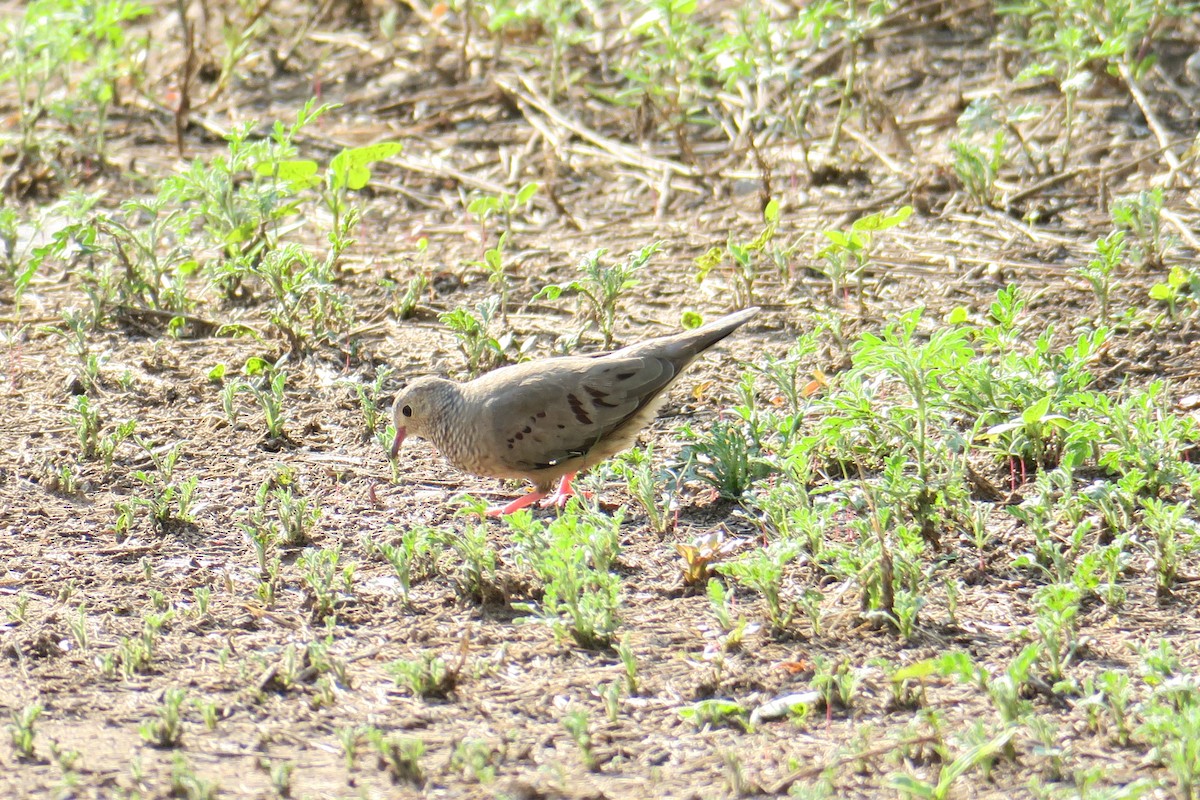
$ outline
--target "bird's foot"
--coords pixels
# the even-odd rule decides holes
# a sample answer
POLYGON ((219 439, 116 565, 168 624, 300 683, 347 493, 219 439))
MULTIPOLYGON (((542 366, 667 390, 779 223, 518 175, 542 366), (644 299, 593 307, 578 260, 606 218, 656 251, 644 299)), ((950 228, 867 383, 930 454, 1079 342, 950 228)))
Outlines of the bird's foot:
POLYGON ((486 511, 487 517, 498 517, 510 514, 534 504, 546 497, 544 492, 533 491, 525 495, 514 500, 503 506, 495 506, 489 507, 486 511))
MULTIPOLYGON (((540 504, 542 508, 555 507, 560 509, 564 508, 570 498, 577 494, 576 490, 572 487, 571 482, 575 475, 575 472, 562 477, 558 486, 552 494, 542 499, 540 504)), ((591 498, 591 492, 577 492, 585 497, 591 498)))
MULTIPOLYGON (((498 517, 510 514, 538 503, 541 508, 555 507, 562 509, 570 498, 576 494, 571 482, 576 473, 571 473, 563 476, 554 492, 549 494, 535 490, 510 502, 506 505, 489 507, 486 511, 487 517, 498 517)), ((591 497, 591 492, 581 492, 585 497, 591 497)))

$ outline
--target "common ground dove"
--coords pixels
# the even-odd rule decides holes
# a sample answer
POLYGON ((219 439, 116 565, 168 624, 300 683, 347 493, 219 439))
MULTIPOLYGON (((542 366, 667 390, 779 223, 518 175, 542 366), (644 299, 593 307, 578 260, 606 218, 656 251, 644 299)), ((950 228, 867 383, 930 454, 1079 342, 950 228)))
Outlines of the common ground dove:
POLYGON ((615 351, 587 356, 568 356, 531 361, 498 369, 463 384, 436 377, 421 377, 401 390, 393 405, 396 434, 391 451, 394 459, 407 435, 428 439, 452 465, 469 472, 500 478, 525 478, 535 485, 533 491, 505 505, 489 509, 489 516, 508 514, 544 499, 543 505, 563 505, 572 493, 571 481, 575 474, 631 446, 639 431, 654 418, 668 388, 693 359, 752 318, 760 309, 752 307, 716 320, 696 329, 634 344, 615 351))

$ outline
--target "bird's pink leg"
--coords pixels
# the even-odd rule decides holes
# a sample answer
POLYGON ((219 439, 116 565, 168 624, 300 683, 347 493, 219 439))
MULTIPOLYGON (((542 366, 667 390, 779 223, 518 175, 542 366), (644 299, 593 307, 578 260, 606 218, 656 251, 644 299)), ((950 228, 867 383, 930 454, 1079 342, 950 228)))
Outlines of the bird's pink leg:
POLYGON ((559 508, 564 508, 570 497, 575 495, 576 493, 571 484, 571 482, 577 473, 569 473, 562 477, 556 490, 550 495, 541 501, 541 507, 557 506, 559 508))
POLYGON ((576 473, 571 473, 563 476, 554 492, 548 495, 535 490, 510 502, 506 505, 489 507, 486 512, 488 517, 497 517, 507 515, 532 505, 541 501, 540 506, 545 507, 556 506, 563 509, 570 497, 576 494, 571 482, 576 473))
POLYGON ((488 517, 497 517, 510 514, 527 507, 546 497, 546 494, 535 490, 510 502, 506 505, 489 507, 486 512, 488 517))

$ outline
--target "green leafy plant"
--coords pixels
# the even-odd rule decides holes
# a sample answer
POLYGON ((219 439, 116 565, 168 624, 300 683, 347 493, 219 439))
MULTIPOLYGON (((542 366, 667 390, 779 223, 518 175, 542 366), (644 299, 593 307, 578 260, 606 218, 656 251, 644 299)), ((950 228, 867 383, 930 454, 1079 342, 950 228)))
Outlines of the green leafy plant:
POLYGON ((181 712, 187 693, 180 688, 169 688, 164 694, 163 704, 156 712, 156 718, 143 723, 139 727, 139 732, 143 740, 155 747, 164 748, 173 748, 178 747, 182 739, 183 730, 181 712))
POLYGON ((450 759, 450 769, 459 772, 464 777, 485 785, 493 783, 496 777, 496 769, 503 756, 494 750, 486 741, 467 739, 458 743, 450 759))
POLYGON ((779 205, 778 200, 770 199, 763 211, 764 227, 757 237, 745 244, 736 243, 730 235, 724 250, 714 247, 703 256, 695 259, 696 272, 695 277, 697 283, 702 284, 714 270, 728 262, 729 282, 732 287, 735 306, 740 308, 752 305, 755 301, 755 284, 761 273, 761 265, 755 261, 762 258, 763 252, 774 237, 778 225, 779 205))
POLYGON ((86 395, 80 395, 75 398, 73 410, 76 416, 72 420, 83 458, 92 458, 98 453, 100 445, 100 433, 102 429, 99 413, 92 408, 91 402, 86 395))
POLYGON ((1179 308, 1181 304, 1186 304, 1194 307, 1200 303, 1200 274, 1179 266, 1173 266, 1169 271, 1166 280, 1152 285, 1148 293, 1151 299, 1167 305, 1169 319, 1174 320, 1179 319, 1179 308))
POLYGON ((890 214, 878 213, 859 218, 846 230, 829 229, 823 232, 829 243, 817 252, 817 256, 825 260, 826 266, 825 273, 831 283, 831 294, 838 299, 846 290, 850 282, 856 283, 860 309, 865 309, 864 280, 875 250, 877 234, 902 224, 912 215, 912 206, 905 206, 890 214))
POLYGON ((217 800, 219 788, 219 784, 215 781, 204 778, 196 774, 194 770, 183 754, 177 752, 173 755, 170 779, 170 791, 172 796, 194 800, 217 800))
POLYGON ((517 360, 524 356, 536 341, 532 338, 518 344, 515 333, 511 330, 495 335, 492 331, 500 325, 500 297, 492 296, 475 306, 473 311, 460 307, 440 315, 439 320, 451 330, 466 360, 469 374, 474 376, 502 365, 510 360, 517 360))
POLYGON ((15 86, 21 158, 32 159, 51 149, 52 134, 40 131, 48 117, 79 130, 81 140, 90 140, 91 152, 104 159, 110 107, 121 103, 118 84, 123 77, 139 78, 138 57, 147 47, 146 39, 127 35, 128 24, 152 11, 148 5, 126 0, 35 0, 26 5, 23 14, 9 16, 0 28, 0 83, 15 86))
POLYGON ((33 703, 25 706, 18 711, 14 711, 11 716, 11 721, 7 726, 10 736, 11 743, 19 758, 28 761, 35 757, 36 723, 45 708, 39 703, 33 703))
POLYGON ((992 760, 1003 751, 1018 732, 1016 728, 1006 727, 987 740, 963 751, 951 762, 942 766, 939 771, 937 782, 932 783, 910 775, 889 775, 889 785, 906 796, 926 800, 944 800, 952 795, 951 791, 953 784, 970 771, 985 762, 992 760))
POLYGON ((1086 266, 1079 267, 1077 271, 1090 285, 1099 307, 1099 323, 1107 326, 1111 320, 1111 300, 1114 273, 1123 260, 1126 251, 1125 234, 1121 231, 1114 231, 1107 236, 1096 240, 1095 246, 1097 258, 1090 260, 1086 266))
POLYGON ((1190 2, 1166 3, 1136 1, 1125 4, 1118 10, 1108 8, 1091 0, 1014 0, 999 5, 996 11, 1007 18, 1008 29, 1002 37, 1002 42, 1031 61, 1018 75, 1019 82, 1049 77, 1057 82, 1064 97, 1064 119, 1061 149, 1064 165, 1072 153, 1079 95, 1093 83, 1095 71, 1106 70, 1122 79, 1136 102, 1145 109, 1152 127, 1161 127, 1146 104, 1139 83, 1156 61, 1155 40, 1174 24, 1173 19, 1194 13, 1197 4, 1190 2))
POLYGON ((629 26, 629 33, 633 38, 632 57, 621 67, 628 85, 618 97, 619 102, 630 104, 644 103, 655 109, 673 138, 685 163, 694 161, 690 140, 687 134, 687 123, 700 112, 701 98, 696 89, 715 78, 713 65, 706 55, 712 36, 697 14, 698 4, 693 0, 652 0, 629 26))
POLYGON ((950 482, 939 479, 938 471, 953 461, 943 449, 942 438, 935 433, 946 424, 941 416, 946 412, 940 406, 943 377, 953 373, 968 363, 974 355, 965 330, 953 328, 936 328, 924 342, 917 334, 923 312, 918 309, 905 314, 894 324, 888 325, 880 335, 865 332, 855 345, 854 370, 875 375, 889 375, 899 382, 909 399, 906 403, 893 405, 885 412, 884 423, 901 444, 902 451, 911 455, 916 474, 912 492, 905 504, 928 537, 935 536, 931 530, 933 510, 939 501, 939 487, 948 486, 950 482))
POLYGON ((405 782, 419 787, 425 785, 425 774, 420 762, 426 751, 425 744, 419 739, 385 734, 373 726, 366 729, 365 735, 369 744, 375 751, 380 769, 384 770, 394 782, 405 782))
POLYGON ((604 338, 604 348, 613 347, 620 302, 627 292, 638 285, 637 275, 642 271, 653 256, 660 251, 662 242, 654 242, 629 255, 622 264, 602 265, 601 260, 608 252, 602 248, 585 255, 578 265, 581 276, 565 284, 555 284, 544 286, 533 299, 557 300, 564 292, 574 292, 578 299, 580 312, 584 319, 595 324, 604 338))
POLYGON ((997 128, 987 143, 981 146, 966 136, 950 141, 949 146, 954 155, 954 170, 968 196, 982 208, 1003 208, 1005 204, 1003 193, 997 184, 998 176, 1008 163, 1006 154, 1007 140, 1005 132, 997 128))
POLYGON ((1190 503, 1168 503, 1152 496, 1140 500, 1143 511, 1143 521, 1153 540, 1152 552, 1155 575, 1156 594, 1161 598, 1169 597, 1174 588, 1181 559, 1197 548, 1200 538, 1196 521, 1188 515, 1190 503))
POLYGON ((736 728, 746 732, 751 731, 748 711, 734 700, 722 698, 709 698, 679 709, 677 713, 684 720, 692 723, 699 730, 723 727, 736 728))
POLYGON ((630 494, 643 510, 651 530, 658 534, 665 534, 673 528, 677 514, 677 495, 680 479, 677 473, 664 468, 656 469, 653 463, 654 451, 650 444, 643 448, 633 448, 611 462, 612 470, 625 480, 630 494))
POLYGON ((149 497, 135 497, 130 500, 131 508, 143 508, 149 512, 152 520, 159 530, 165 530, 172 522, 187 523, 194 521, 192 510, 199 479, 195 475, 179 481, 175 479, 175 470, 182 448, 182 443, 161 447, 155 447, 141 437, 137 437, 137 443, 150 458, 156 469, 151 472, 136 470, 132 474, 149 492, 149 497))
POLYGON ((339 582, 349 592, 353 573, 353 564, 339 570, 342 549, 338 548, 307 548, 301 554, 296 563, 300 571, 302 580, 309 589, 314 616, 318 619, 327 620, 335 617, 335 611, 339 601, 338 592, 339 582))
POLYGON ((1157 188, 1119 197, 1111 203, 1110 210, 1114 226, 1118 232, 1127 233, 1125 240, 1131 253, 1137 260, 1137 265, 1143 269, 1162 269, 1166 256, 1177 241, 1163 231, 1162 218, 1164 200, 1162 187, 1157 188))
POLYGON ((537 183, 525 183, 517 192, 500 192, 496 194, 480 194, 469 201, 467 208, 468 212, 477 218, 482 232, 487 219, 494 214, 503 216, 503 228, 499 250, 503 250, 503 242, 512 226, 512 215, 517 210, 530 205, 540 188, 537 183))
POLYGON ((446 699, 458 684, 459 670, 450 668, 441 658, 425 651, 418 660, 396 660, 385 666, 398 685, 404 686, 418 696, 425 699, 446 699))
POLYGON ((529 621, 540 621, 551 626, 559 638, 570 638, 584 648, 603 648, 609 645, 619 624, 621 585, 620 577, 611 571, 619 550, 618 530, 623 515, 582 514, 577 504, 568 506, 558 518, 547 524, 534 520, 528 512, 510 515, 505 519, 512 529, 519 560, 530 566, 543 585, 543 595, 540 603, 531 602, 513 603, 515 610, 529 612, 529 621))
POLYGON ((779 541, 758 549, 735 561, 724 562, 716 566, 717 571, 732 578, 742 585, 759 593, 766 602, 769 623, 776 632, 783 632, 795 614, 796 604, 785 597, 783 589, 784 568, 801 553, 800 543, 792 541, 779 541))
POLYGON ((115 214, 100 213, 91 223, 95 230, 93 249, 100 258, 100 267, 84 273, 85 283, 95 297, 119 307, 142 307, 158 311, 187 312, 197 303, 189 294, 189 280, 201 267, 185 242, 187 219, 177 207, 167 211, 168 201, 163 197, 154 197, 147 200, 128 200, 115 214), (163 248, 163 242, 172 242, 169 247, 163 248))
POLYGON ((284 426, 288 419, 284 407, 287 373, 280 370, 270 372, 257 378, 241 382, 239 386, 253 396, 262 410, 266 428, 267 437, 272 440, 279 440, 286 437, 284 426))
POLYGON ((739 499, 748 492, 753 485, 776 471, 778 464, 764 455, 755 435, 747 435, 747 425, 723 420, 718 420, 702 434, 698 434, 687 424, 680 429, 685 440, 690 440, 681 451, 680 458, 687 466, 684 472, 710 484, 722 499, 739 499))
MULTIPOLYGON (((324 176, 322 196, 327 207, 333 215, 333 227, 335 231, 342 228, 342 221, 350 210, 347 198, 349 192, 363 189, 371 179, 371 165, 394 157, 403 150, 403 145, 397 142, 378 142, 370 145, 343 149, 332 158, 324 176)), ((260 171, 265 166, 270 166, 272 175, 292 182, 295 187, 303 186, 305 182, 304 174, 310 170, 314 175, 318 168, 314 161, 291 161, 286 164, 287 177, 280 175, 279 169, 285 165, 260 165, 260 171)))
POLYGON ((496 550, 488 543, 488 526, 484 524, 468 524, 463 531, 447 531, 440 528, 430 532, 433 542, 453 554, 454 569, 448 571, 457 595, 481 603, 492 602, 505 596, 499 582, 496 550))
POLYGON ((1011 421, 992 426, 985 431, 985 435, 1001 442, 998 448, 1003 455, 1017 458, 1041 468, 1053 467, 1057 463, 1063 432, 1070 428, 1071 418, 1059 413, 1051 413, 1052 396, 1046 395, 1022 411, 1019 416, 1011 421))
POLYGON ((562 724, 575 742, 578 747, 586 768, 590 771, 596 771, 599 765, 592 744, 592 737, 589 730, 589 721, 587 712, 582 710, 576 710, 566 713, 562 719, 562 724))
POLYGON ((286 546, 297 546, 305 544, 310 541, 312 530, 321 516, 321 508, 314 499, 299 494, 290 486, 278 486, 270 493, 276 507, 279 523, 277 541, 286 546))
MULTIPOLYGON (((391 297, 391 310, 396 319, 403 320, 411 318, 415 313, 429 287, 429 277, 423 273, 409 278, 407 282, 402 285, 397 282, 381 278, 381 284, 391 297)), ((423 238, 420 242, 428 242, 423 238)))
POLYGON ((427 529, 415 527, 405 531, 398 544, 379 543, 378 548, 380 552, 393 568, 400 586, 402 600, 407 605, 410 599, 410 591, 415 572, 418 577, 421 571, 430 569, 432 565, 428 563, 432 544, 432 533, 427 529))

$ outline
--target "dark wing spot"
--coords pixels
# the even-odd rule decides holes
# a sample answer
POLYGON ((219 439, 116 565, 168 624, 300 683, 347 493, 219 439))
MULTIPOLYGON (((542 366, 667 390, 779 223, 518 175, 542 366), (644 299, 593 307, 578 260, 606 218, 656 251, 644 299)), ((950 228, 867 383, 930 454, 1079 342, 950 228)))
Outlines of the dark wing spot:
POLYGON ((585 410, 581 401, 575 394, 572 393, 567 396, 568 403, 576 419, 580 422, 588 425, 592 424, 592 420, 585 410))
POLYGON ((525 437, 523 433, 519 433, 515 434, 515 440, 521 440, 525 437))
POLYGON ((532 429, 530 426, 525 426, 524 430, 523 428, 523 434, 527 434, 531 433, 532 429))
POLYGON ((540 411, 536 413, 536 418, 541 419, 546 417, 546 412, 544 411, 540 411))
POLYGON ((618 373, 615 376, 617 380, 623 381, 632 378, 637 373, 634 371, 628 371, 624 372, 618 373))
POLYGON ((591 397, 594 405, 609 408, 613 408, 617 407, 617 404, 608 403, 602 398, 606 398, 608 394, 602 390, 587 386, 584 386, 585 390, 591 397))

